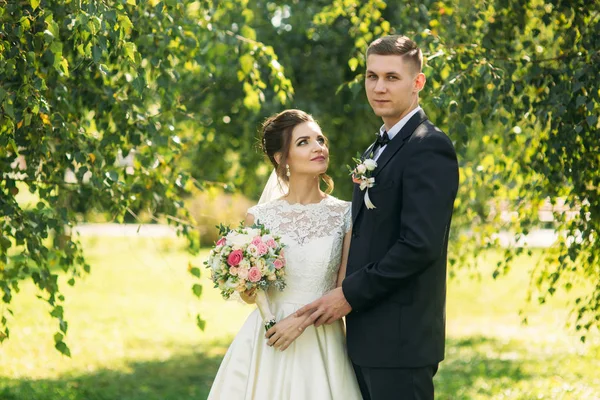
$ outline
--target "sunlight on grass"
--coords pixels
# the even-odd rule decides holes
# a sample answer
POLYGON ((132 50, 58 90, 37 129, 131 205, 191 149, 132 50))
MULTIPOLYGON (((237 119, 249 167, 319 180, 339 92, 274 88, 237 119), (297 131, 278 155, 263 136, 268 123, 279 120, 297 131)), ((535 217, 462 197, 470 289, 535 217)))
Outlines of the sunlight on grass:
POLYGON ((519 258, 509 273, 494 280, 492 274, 498 256, 492 253, 479 261, 480 278, 473 279, 468 271, 456 271, 456 278, 449 281, 448 290, 447 319, 448 340, 445 360, 441 365, 437 380, 439 399, 600 399, 600 378, 593 371, 597 370, 600 357, 600 340, 596 332, 588 336, 588 344, 582 344, 578 334, 564 326, 570 317, 567 304, 575 298, 575 293, 560 293, 543 306, 526 302, 529 285, 529 273, 534 266, 538 250, 533 259, 525 257, 519 258), (527 316, 528 324, 522 324, 523 316, 527 316), (519 316, 519 310, 524 310, 524 314, 519 316))
MULTIPOLYGON (((233 337, 253 308, 234 301, 223 301, 204 273, 202 280, 204 291, 199 301, 190 291, 195 278, 187 272, 189 262, 199 267, 206 252, 194 258, 185 252, 183 241, 174 239, 104 238, 84 240, 84 245, 93 271, 70 288, 62 279, 69 330, 66 339, 71 349, 72 358, 63 357, 54 348, 52 337, 56 330, 55 322, 48 317, 48 306, 35 298, 36 291, 31 282, 24 282, 12 305, 15 315, 11 322, 11 338, 0 347, 0 400, 123 399, 144 400, 205 398, 219 363, 233 337), (194 323, 197 312, 208 322, 204 333, 194 323)), ((544 307, 529 306, 529 325, 523 327, 518 311, 523 306, 528 284, 527 273, 532 261, 520 258, 509 275, 494 282, 490 277, 494 263, 494 255, 481 261, 482 279, 469 279, 467 271, 459 271, 448 287, 448 329, 447 358, 441 365, 436 380, 437 399, 596 399, 600 390, 600 380, 597 373, 600 345, 596 336, 585 345, 579 342, 578 335, 563 328, 568 313, 563 304, 564 298, 554 300, 544 307)))
MULTIPOLYGON (((124 377, 135 373, 136 365, 143 362, 168 363, 179 357, 215 359, 222 357, 230 341, 252 308, 237 302, 224 302, 209 282, 207 277, 203 277, 204 293, 199 301, 190 291, 194 278, 187 271, 189 261, 199 266, 201 257, 192 257, 183 250, 184 242, 176 240, 121 238, 115 239, 87 240, 84 244, 93 271, 70 288, 63 279, 61 283, 66 298, 65 309, 69 327, 66 339, 71 349, 72 358, 64 357, 55 350, 52 336, 56 330, 56 324, 48 316, 48 307, 35 298, 36 290, 30 282, 23 282, 21 293, 14 297, 12 308, 16 316, 11 321, 11 338, 0 347, 0 398, 4 399, 1 388, 8 381, 23 379, 34 380, 57 379, 71 376, 120 372, 124 377), (197 312, 207 321, 206 331, 202 332, 194 323, 197 312)), ((209 371, 186 371, 191 375, 205 375, 206 381, 194 383, 205 388, 210 385, 218 360, 209 371)))

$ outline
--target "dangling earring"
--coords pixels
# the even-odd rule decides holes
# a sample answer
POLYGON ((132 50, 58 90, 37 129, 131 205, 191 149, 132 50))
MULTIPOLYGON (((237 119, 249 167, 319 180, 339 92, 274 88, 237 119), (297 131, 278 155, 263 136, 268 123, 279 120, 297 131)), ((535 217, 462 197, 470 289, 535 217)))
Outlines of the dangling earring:
POLYGON ((291 174, 290 172, 290 168, 288 164, 286 164, 286 176, 289 178, 291 174))

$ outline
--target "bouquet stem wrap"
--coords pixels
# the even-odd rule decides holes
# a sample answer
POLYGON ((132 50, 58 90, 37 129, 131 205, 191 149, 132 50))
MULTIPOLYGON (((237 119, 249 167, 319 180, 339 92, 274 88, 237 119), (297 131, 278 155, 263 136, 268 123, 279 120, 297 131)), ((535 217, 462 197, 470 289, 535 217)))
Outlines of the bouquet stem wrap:
POLYGON ((264 290, 256 290, 255 302, 258 308, 264 322, 265 330, 269 330, 273 326, 275 325, 276 321, 275 316, 272 314, 267 296, 264 290))

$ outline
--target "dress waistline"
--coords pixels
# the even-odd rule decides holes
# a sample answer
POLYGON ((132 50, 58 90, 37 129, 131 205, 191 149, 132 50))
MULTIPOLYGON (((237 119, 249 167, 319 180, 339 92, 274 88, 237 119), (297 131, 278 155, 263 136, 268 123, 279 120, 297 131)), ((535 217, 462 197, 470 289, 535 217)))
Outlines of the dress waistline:
POLYGON ((270 291, 268 295, 270 302, 275 304, 290 303, 302 305, 305 305, 314 301, 321 297, 324 293, 307 292, 295 291, 288 291, 285 289, 282 291, 270 291))

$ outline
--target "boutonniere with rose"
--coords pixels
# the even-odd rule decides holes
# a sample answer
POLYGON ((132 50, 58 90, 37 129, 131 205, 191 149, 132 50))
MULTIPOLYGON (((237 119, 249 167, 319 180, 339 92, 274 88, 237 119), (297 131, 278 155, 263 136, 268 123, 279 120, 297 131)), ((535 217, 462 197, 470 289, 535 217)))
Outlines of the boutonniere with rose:
POLYGON ((357 164, 355 168, 352 168, 348 166, 353 182, 359 185, 361 191, 365 191, 364 201, 367 208, 372 209, 376 208, 370 199, 368 189, 373 187, 375 184, 375 178, 371 176, 377 165, 375 160, 371 158, 362 159, 359 154, 358 156, 352 160, 357 164))

